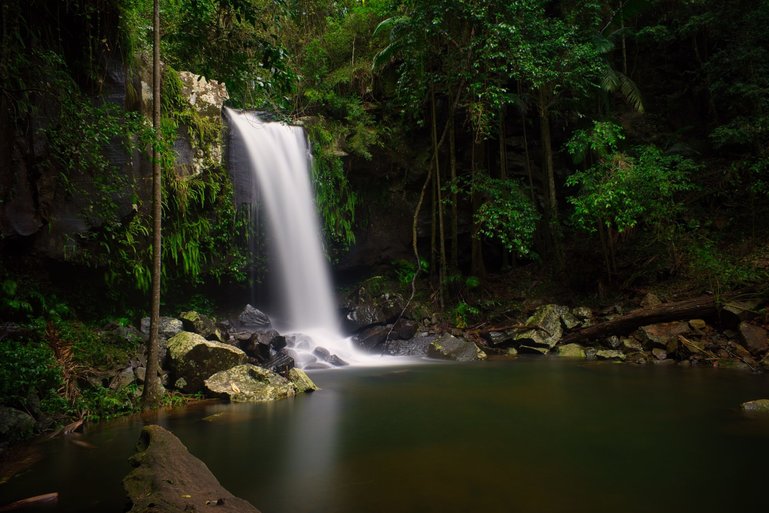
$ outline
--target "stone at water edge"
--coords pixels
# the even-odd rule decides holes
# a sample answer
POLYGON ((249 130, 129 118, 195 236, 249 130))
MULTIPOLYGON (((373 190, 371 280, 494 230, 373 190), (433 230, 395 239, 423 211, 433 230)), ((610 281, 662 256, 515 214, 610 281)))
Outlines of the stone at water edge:
POLYGON ((358 347, 363 350, 371 352, 382 352, 378 350, 381 344, 385 342, 392 331, 392 327, 388 325, 375 325, 367 328, 355 335, 352 339, 353 343, 358 347))
POLYGON ((428 347, 427 357, 460 361, 485 360, 488 356, 471 341, 456 337, 450 334, 445 334, 439 338, 432 341, 428 347))
POLYGON ((755 354, 760 353, 765 353, 769 348, 769 335, 766 329, 759 326, 742 321, 739 325, 739 330, 740 336, 745 346, 750 352, 755 354))
POLYGON ((417 322, 412 320, 400 318, 395 324, 393 328, 394 334, 397 334, 397 337, 403 340, 408 340, 412 339, 415 335, 417 331, 419 326, 417 322))
POLYGON ((202 390, 204 380, 216 373, 243 363, 246 359, 246 355, 242 350, 230 345, 206 340, 200 335, 188 332, 182 332, 169 339, 168 344, 169 367, 172 373, 174 382, 180 382, 178 388, 187 393, 194 393, 202 390), (182 385, 180 380, 185 381, 182 385))
POLYGON ((584 347, 575 343, 558 346, 556 349, 556 354, 561 357, 568 358, 586 359, 586 355, 584 347))
POLYGON ((35 419, 27 413, 16 409, 4 406, 0 406, 0 447, 6 442, 15 442, 30 437, 34 432, 36 425, 35 419))
POLYGON ((769 399, 759 399, 745 402, 741 404, 741 409, 746 412, 755 413, 769 414, 769 399))
POLYGON ((620 351, 612 349, 603 349, 597 351, 595 355, 596 359, 603 360, 610 360, 625 361, 626 355, 620 351))
POLYGON ((258 509, 246 501, 233 495, 222 486, 204 463, 193 456, 177 437, 160 426, 151 425, 143 427, 137 447, 137 451, 129 460, 133 469, 123 480, 123 486, 131 505, 130 513, 172 513, 214 511, 224 513, 259 513, 258 509))
POLYGON ((561 315, 568 312, 568 307, 553 304, 550 304, 539 307, 532 316, 527 319, 526 325, 531 327, 518 332, 514 337, 517 342, 530 346, 543 346, 551 349, 558 343, 562 336, 563 332, 561 315))
POLYGON ((664 348, 667 348, 668 343, 672 340, 677 340, 678 335, 684 335, 688 333, 690 329, 688 323, 683 321, 675 321, 671 322, 654 324, 641 327, 640 331, 645 339, 652 345, 664 348))
POLYGON ((288 378, 295 386, 297 394, 313 392, 319 390, 319 388, 302 369, 292 368, 288 374, 288 378))
POLYGON ((204 382, 207 395, 226 399, 232 402, 263 402, 277 400, 295 396, 296 388, 291 381, 269 370, 250 364, 242 364, 217 373, 211 376, 204 382))
MULTIPOLYGON (((159 336, 168 339, 183 331, 183 324, 181 320, 170 317, 160 317, 158 327, 159 336)), ((141 326, 141 332, 148 335, 150 330, 150 317, 146 317, 141 320, 140 328, 141 326)))

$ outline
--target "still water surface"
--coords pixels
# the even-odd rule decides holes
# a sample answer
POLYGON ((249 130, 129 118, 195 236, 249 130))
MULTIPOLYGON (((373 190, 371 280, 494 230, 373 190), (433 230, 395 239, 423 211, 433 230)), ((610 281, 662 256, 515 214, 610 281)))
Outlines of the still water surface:
MULTIPOLYGON (((744 417, 737 407, 742 401, 769 396, 769 377, 715 369, 689 369, 520 359, 516 361, 473 364, 431 364, 318 372, 311 375, 322 391, 273 404, 249 405, 214 404, 160 415, 155 421, 174 432, 195 455, 204 461, 229 491, 246 499, 266 513, 450 513, 457 512, 516 513, 748 512, 766 511, 766 466, 769 459, 769 419, 744 417)), ((0 488, 0 505, 19 498, 54 491, 62 494, 57 512, 123 512, 121 480, 125 473, 143 421, 136 418, 93 429, 81 439, 96 448, 60 439, 43 443, 44 460, 0 488)))

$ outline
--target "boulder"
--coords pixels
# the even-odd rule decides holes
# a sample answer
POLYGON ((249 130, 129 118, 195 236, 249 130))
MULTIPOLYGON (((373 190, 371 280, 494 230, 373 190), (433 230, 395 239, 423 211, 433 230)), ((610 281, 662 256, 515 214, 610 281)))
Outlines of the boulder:
POLYGON ((472 342, 465 339, 456 337, 450 334, 445 334, 442 336, 432 341, 428 348, 427 356, 433 358, 461 361, 486 360, 486 354, 472 342))
POLYGON ((248 303, 239 316, 238 319, 242 327, 247 330, 264 330, 271 327, 271 321, 267 315, 249 304, 248 303))
POLYGON ((613 360, 624 361, 626 357, 625 354, 620 351, 612 349, 603 349, 597 351, 595 355, 596 359, 603 360, 613 360))
POLYGON ((296 387, 291 381, 267 369, 250 364, 243 364, 215 373, 204 381, 206 393, 211 396, 224 398, 232 402, 262 402, 276 400, 294 396, 296 392, 296 387))
POLYGON ((273 358, 276 353, 287 346, 287 342, 286 337, 281 335, 275 329, 268 329, 264 331, 253 332, 245 341, 238 338, 238 347, 242 349, 247 355, 256 359, 261 363, 266 362, 273 358))
POLYGON ((741 404, 741 409, 746 412, 756 413, 769 414, 769 399, 759 399, 745 402, 741 404))
POLYGON ((569 358, 573 358, 586 359, 586 354, 584 348, 578 344, 574 343, 572 344, 567 344, 562 346, 558 346, 556 350, 556 354, 561 357, 569 358))
POLYGON ((361 349, 371 352, 378 352, 378 347, 387 340, 388 336, 392 332, 392 327, 387 325, 377 325, 366 328, 361 332, 353 336, 352 340, 355 345, 361 349))
POLYGON ((651 352, 653 356, 656 360, 661 361, 667 359, 668 353, 667 355, 667 351, 661 348, 656 347, 654 348, 653 348, 651 352))
POLYGON ((244 363, 246 359, 246 354, 235 346, 207 340, 200 335, 188 332, 182 332, 172 337, 168 342, 169 365, 172 372, 174 383, 179 383, 178 388, 187 393, 193 393, 202 390, 204 380, 216 373, 244 363))
POLYGON ((137 451, 129 460, 133 470, 124 478, 123 483, 131 508, 129 513, 173 513, 211 511, 226 513, 259 513, 259 510, 246 501, 233 495, 225 489, 221 485, 204 463, 192 455, 176 436, 156 424, 144 427, 140 435, 137 451))
POLYGON ((402 340, 409 340, 414 337, 417 331, 419 325, 416 321, 400 318, 402 319, 397 320, 393 328, 393 332, 402 340))
POLYGON ((435 337, 424 334, 419 334, 409 340, 391 339, 386 341, 382 346, 382 354, 397 356, 426 357, 428 353, 428 349, 435 337))
POLYGON ((589 307, 583 306, 579 306, 581 307, 576 307, 571 310, 571 313, 581 322, 585 325, 585 323, 590 321, 593 317, 592 311, 589 307))
POLYGON ((643 346, 639 341, 634 338, 630 337, 622 337, 620 340, 620 346, 622 350, 627 351, 636 351, 638 352, 643 351, 643 346))
POLYGON ((222 342, 224 341, 220 330, 217 328, 215 320, 207 316, 202 315, 195 311, 188 311, 186 312, 182 312, 179 317, 183 325, 184 330, 199 334, 205 338, 222 342))
POLYGON ((302 369, 292 368, 288 374, 288 378, 294 385, 297 393, 307 393, 319 390, 319 388, 302 369))
POLYGON ((285 377, 291 369, 295 368, 295 360, 285 349, 280 351, 270 360, 262 365, 266 369, 285 377))
POLYGON ((365 284, 348 297, 345 303, 345 318, 349 327, 355 330, 374 324, 382 324, 391 322, 400 315, 404 308, 406 302, 399 294, 391 293, 379 293, 365 284))
POLYGON ((551 349, 558 343, 563 333, 561 316, 569 310, 566 307, 553 304, 550 304, 539 307, 532 316, 527 319, 526 325, 532 327, 517 333, 514 338, 519 343, 530 346, 542 346, 551 349))
POLYGON ((551 351, 547 347, 537 346, 522 345, 517 348, 518 352, 522 354, 531 354, 542 355, 546 355, 551 351))
POLYGON ((323 347, 318 346, 313 350, 313 354, 320 360, 330 364, 337 367, 350 365, 338 356, 332 353, 327 349, 323 347))
POLYGON ((499 347, 504 346, 509 344, 513 342, 514 333, 506 331, 493 331, 485 333, 484 337, 492 347, 499 347))
POLYGON ((0 406, 0 444, 17 442, 31 436, 35 430, 36 422, 34 418, 26 412, 5 406, 0 406))
POLYGON ((650 292, 646 294, 640 303, 640 306, 645 309, 650 309, 661 305, 662 301, 655 294, 650 292))
POLYGON ((739 325, 739 329, 740 337, 744 343, 745 347, 753 354, 761 354, 769 350, 769 336, 766 329, 762 327, 742 321, 739 325))
POLYGON ((682 335, 689 332, 689 327, 687 322, 679 321, 654 324, 641 327, 640 331, 644 339, 648 341, 651 345, 666 348, 668 344, 671 340, 677 340, 678 335, 682 335))
MULTIPOLYGON (((159 320, 158 329, 158 333, 161 338, 169 339, 184 330, 183 325, 181 320, 175 318, 162 316, 159 320)), ((149 336, 150 328, 150 317, 146 317, 141 319, 141 332, 149 336)))

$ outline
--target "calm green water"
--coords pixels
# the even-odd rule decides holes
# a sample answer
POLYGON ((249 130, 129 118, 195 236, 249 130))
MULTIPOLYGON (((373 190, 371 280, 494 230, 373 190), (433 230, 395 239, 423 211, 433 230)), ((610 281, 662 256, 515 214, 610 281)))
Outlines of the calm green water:
MULTIPOLYGON (((489 362, 475 365, 433 364, 320 372, 312 375, 323 391, 268 405, 213 405, 159 417, 156 421, 173 431, 195 455, 204 460, 226 488, 268 513, 396 513, 463 512, 516 513, 745 512, 766 511, 766 465, 769 460, 769 420, 744 417, 737 408, 741 401, 769 396, 769 377, 723 370, 646 367, 520 359, 513 362, 489 362)), ((54 491, 62 493, 58 512, 120 512, 123 508, 121 477, 130 469, 126 461, 138 437, 141 421, 136 419, 92 431, 81 439, 96 446, 90 449, 61 439, 43 444, 44 459, 31 470, 0 487, 0 504, 25 496, 54 491)))

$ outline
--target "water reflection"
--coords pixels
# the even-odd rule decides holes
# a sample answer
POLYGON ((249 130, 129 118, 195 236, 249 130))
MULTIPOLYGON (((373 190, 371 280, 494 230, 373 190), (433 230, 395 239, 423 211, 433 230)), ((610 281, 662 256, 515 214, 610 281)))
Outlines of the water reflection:
MULTIPOLYGON (((590 513, 762 511, 764 501, 764 463, 769 457, 769 420, 747 418, 736 409, 741 401, 767 395, 768 377, 713 369, 689 369, 582 364, 524 360, 473 365, 434 365, 318 372, 312 375, 323 390, 291 400, 259 405, 208 404, 184 413, 164 413, 153 419, 175 433, 192 453, 204 461, 225 487, 268 513, 414 513, 479 511, 485 513, 590 513)), ((29 473, 0 488, 0 503, 49 491, 66 491, 59 511, 122 512, 120 479, 129 469, 127 463, 142 423, 137 419, 90 432, 85 439, 97 448, 89 449, 57 440, 42 446, 47 458, 29 473)))

